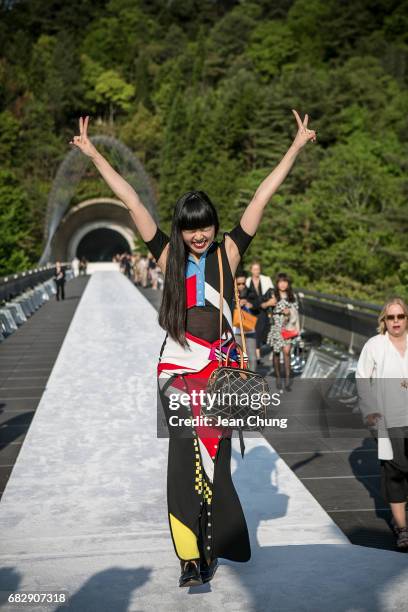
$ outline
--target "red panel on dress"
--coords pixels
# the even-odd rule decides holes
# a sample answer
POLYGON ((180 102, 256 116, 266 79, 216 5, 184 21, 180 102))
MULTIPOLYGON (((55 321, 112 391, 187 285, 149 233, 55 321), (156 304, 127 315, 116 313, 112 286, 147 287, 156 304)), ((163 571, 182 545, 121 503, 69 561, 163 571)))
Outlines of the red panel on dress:
POLYGON ((190 308, 197 305, 197 278, 195 274, 186 279, 185 283, 186 291, 186 308, 190 308))

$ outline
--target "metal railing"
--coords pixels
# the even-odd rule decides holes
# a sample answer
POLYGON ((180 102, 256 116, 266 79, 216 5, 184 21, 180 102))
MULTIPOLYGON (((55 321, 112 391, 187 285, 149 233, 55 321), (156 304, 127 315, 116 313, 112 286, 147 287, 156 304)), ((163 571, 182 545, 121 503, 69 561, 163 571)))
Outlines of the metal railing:
POLYGON ((326 301, 332 303, 345 304, 351 308, 349 309, 356 309, 372 311, 376 312, 380 312, 382 307, 380 305, 365 301, 323 293, 315 291, 300 288, 296 289, 296 293, 300 296, 301 295, 307 297, 315 297, 322 301, 326 301))
MULTIPOLYGON (((55 264, 48 264, 45 266, 37 267, 32 269, 0 277, 0 304, 13 299, 28 289, 32 289, 39 284, 53 277, 54 274, 55 264)), ((71 266, 64 263, 62 265, 67 269, 71 266)))
MULTIPOLYGON (((53 279, 55 267, 54 265, 49 265, 0 278, 0 342, 16 331, 35 312, 56 293, 56 287, 53 279)), ((71 279, 72 273, 69 265, 62 264, 68 270, 67 280, 71 279)))
POLYGON ((296 293, 299 300, 300 312, 302 319, 302 326, 307 329, 316 332, 345 346, 349 353, 353 354, 360 351, 367 339, 377 333, 377 321, 381 306, 373 303, 304 289, 297 289, 296 293))

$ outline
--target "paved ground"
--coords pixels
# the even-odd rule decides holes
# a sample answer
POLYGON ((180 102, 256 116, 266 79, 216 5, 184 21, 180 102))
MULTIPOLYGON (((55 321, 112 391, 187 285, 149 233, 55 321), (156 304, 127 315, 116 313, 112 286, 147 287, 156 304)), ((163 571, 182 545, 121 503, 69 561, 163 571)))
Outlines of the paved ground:
POLYGON ((42 395, 65 336, 89 277, 78 277, 66 283, 66 300, 57 302, 53 297, 38 310, 15 332, 0 344, 0 499, 42 395))
MULTIPOLYGON (((405 555, 351 545, 333 521, 265 439, 248 439, 245 460, 240 459, 236 440, 232 466, 234 478, 250 528, 253 555, 249 563, 239 564, 223 561, 212 583, 197 589, 178 589, 179 566, 169 536, 165 498, 167 441, 156 437, 155 367, 163 335, 157 323, 157 312, 120 273, 106 272, 93 274, 70 326, 0 504, 0 589, 4 601, 7 590, 66 589, 70 596, 68 610, 75 612, 207 610, 318 612, 405 610, 408 593, 408 572, 405 555)), ((16 609, 4 603, 2 610, 16 609)))

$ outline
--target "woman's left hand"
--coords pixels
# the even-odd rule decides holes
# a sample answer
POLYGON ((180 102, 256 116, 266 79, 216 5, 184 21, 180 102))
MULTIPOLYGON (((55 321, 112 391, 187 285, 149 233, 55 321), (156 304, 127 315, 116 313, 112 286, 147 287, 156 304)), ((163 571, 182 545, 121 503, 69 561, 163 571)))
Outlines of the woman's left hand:
POLYGON ((303 147, 308 141, 316 142, 317 139, 316 132, 307 128, 309 118, 307 113, 305 116, 303 122, 295 109, 292 109, 297 122, 298 127, 298 131, 294 140, 293 145, 299 149, 303 147))

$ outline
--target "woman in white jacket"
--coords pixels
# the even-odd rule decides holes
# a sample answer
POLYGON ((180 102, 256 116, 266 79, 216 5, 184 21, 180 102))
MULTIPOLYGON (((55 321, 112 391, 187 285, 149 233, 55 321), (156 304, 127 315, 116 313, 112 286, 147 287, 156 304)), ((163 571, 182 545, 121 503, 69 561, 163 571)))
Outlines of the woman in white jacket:
POLYGON ((378 430, 378 457, 381 463, 381 491, 385 501, 390 504, 397 536, 397 545, 399 549, 408 549, 408 532, 406 520, 406 503, 408 496, 408 358, 407 333, 408 307, 402 299, 394 298, 385 304, 379 316, 379 334, 369 339, 364 346, 357 365, 356 376, 361 411, 368 426, 378 430))

